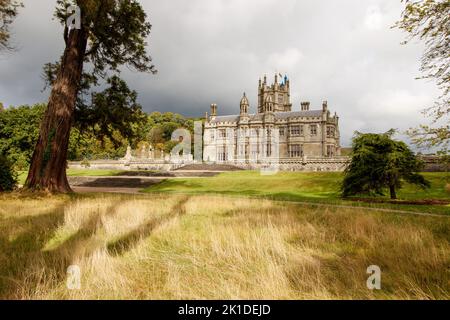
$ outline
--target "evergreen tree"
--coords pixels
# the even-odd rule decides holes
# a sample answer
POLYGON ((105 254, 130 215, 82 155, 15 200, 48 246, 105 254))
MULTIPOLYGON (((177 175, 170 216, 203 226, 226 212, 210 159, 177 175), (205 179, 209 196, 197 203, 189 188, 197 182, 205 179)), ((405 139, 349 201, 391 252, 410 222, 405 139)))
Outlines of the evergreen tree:
POLYGON ((429 182, 421 175, 417 173, 422 169, 423 164, 414 154, 404 142, 392 140, 392 136, 395 132, 393 129, 383 134, 365 134, 357 132, 352 142, 351 164, 345 169, 345 175, 342 186, 342 193, 344 197, 365 193, 382 195, 385 188, 389 189, 391 199, 397 199, 397 190, 402 187, 402 181, 406 181, 420 186, 424 188, 429 187, 429 182))
POLYGON ((55 15, 65 27, 64 32, 65 49, 59 64, 47 65, 48 77, 51 81, 52 88, 46 112, 41 127, 38 142, 34 151, 30 169, 25 186, 31 190, 40 189, 56 192, 67 192, 71 191, 66 174, 66 166, 69 137, 74 118, 76 106, 79 96, 103 78, 107 77, 108 72, 119 73, 119 68, 124 65, 141 72, 156 72, 146 51, 146 39, 150 32, 151 26, 146 20, 146 15, 138 0, 77 0, 76 3, 81 10, 81 29, 69 29, 65 22, 71 14, 66 11, 71 2, 64 0, 58 0, 55 15), (85 64, 89 64, 89 73, 83 73, 85 64))

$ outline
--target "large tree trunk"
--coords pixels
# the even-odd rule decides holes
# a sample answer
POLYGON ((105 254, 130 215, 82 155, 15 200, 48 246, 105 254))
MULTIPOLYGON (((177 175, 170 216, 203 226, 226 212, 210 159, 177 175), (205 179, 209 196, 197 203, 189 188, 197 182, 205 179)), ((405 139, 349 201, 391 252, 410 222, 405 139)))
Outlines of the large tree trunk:
POLYGON ((396 199, 397 199, 395 187, 395 185, 390 185, 389 187, 390 191, 390 195, 391 199, 395 200, 396 199))
POLYGON ((53 192, 72 192, 66 176, 67 156, 67 151, 77 96, 83 68, 83 62, 85 55, 87 44, 87 34, 84 29, 71 31, 67 40, 65 50, 61 61, 61 65, 54 83, 52 89, 47 108, 41 125, 39 138, 33 154, 30 170, 25 184, 26 188, 33 190, 43 190, 53 192))

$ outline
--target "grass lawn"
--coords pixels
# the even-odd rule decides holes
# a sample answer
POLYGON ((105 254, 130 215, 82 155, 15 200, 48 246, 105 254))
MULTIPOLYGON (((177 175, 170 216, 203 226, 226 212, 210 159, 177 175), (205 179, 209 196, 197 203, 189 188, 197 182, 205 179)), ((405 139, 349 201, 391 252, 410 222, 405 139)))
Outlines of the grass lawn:
MULTIPOLYGON (((81 194, 60 196, 15 194, 0 194, 0 299, 450 299, 450 274, 448 269, 450 254, 450 219, 446 217, 424 216, 368 211, 363 208, 331 208, 225 196, 166 194, 121 195, 81 194), (381 290, 368 290, 366 268, 374 264, 381 268, 381 290), (81 290, 68 290, 67 285, 67 268, 71 265, 79 266, 81 273, 81 290)), ((328 191, 316 187, 314 193, 318 198, 328 191)), ((288 176, 295 187, 302 184, 294 176, 288 176)), ((333 185, 332 181, 319 174, 315 178, 333 185)), ((284 185, 275 179, 271 187, 280 189, 284 185)), ((256 189, 244 181, 240 190, 256 189)), ((261 189, 267 181, 243 172, 261 183, 261 189)), ((218 178, 228 181, 227 174, 218 178)))
MULTIPOLYGON (((343 200, 339 197, 339 188, 343 177, 342 173, 316 172, 283 172, 270 176, 261 175, 258 171, 239 171, 223 173, 215 177, 205 178, 169 179, 150 187, 145 190, 147 192, 168 193, 217 194, 258 197, 263 197, 278 200, 303 201, 320 202, 338 204, 372 206, 405 210, 441 213, 450 213, 450 206, 445 206, 385 204, 372 204, 343 200)), ((411 200, 426 199, 450 199, 450 194, 446 189, 446 173, 424 173, 424 175, 432 184, 431 188, 426 190, 407 184, 398 192, 399 199, 411 200)))
MULTIPOLYGON (((370 207, 442 214, 450 214, 450 205, 415 205, 380 203, 367 203, 341 199, 339 193, 340 184, 344 174, 336 172, 281 172, 275 175, 267 176, 261 175, 259 171, 236 171, 223 173, 215 177, 199 178, 180 178, 163 180, 159 183, 144 190, 149 193, 173 193, 196 194, 218 194, 243 197, 260 197, 274 200, 293 201, 301 201, 332 204, 370 207)), ((403 188, 398 191, 398 198, 405 200, 438 199, 450 199, 450 194, 446 188, 447 175, 443 173, 422 173, 431 183, 431 188, 424 190, 413 185, 405 183, 403 188)), ((68 169, 67 172, 68 176, 113 176, 124 172, 119 170, 68 169)), ((19 179, 22 185, 25 181, 27 172, 20 172, 19 179)), ((384 199, 388 199, 387 193, 384 199)))

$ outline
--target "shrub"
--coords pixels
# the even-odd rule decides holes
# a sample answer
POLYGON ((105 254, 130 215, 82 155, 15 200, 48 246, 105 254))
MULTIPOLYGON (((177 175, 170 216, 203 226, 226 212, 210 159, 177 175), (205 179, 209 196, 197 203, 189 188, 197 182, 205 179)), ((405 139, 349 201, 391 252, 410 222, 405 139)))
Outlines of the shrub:
POLYGON ((13 169, 13 166, 11 161, 4 156, 0 154, 0 192, 13 190, 16 186, 17 182, 17 175, 13 169))

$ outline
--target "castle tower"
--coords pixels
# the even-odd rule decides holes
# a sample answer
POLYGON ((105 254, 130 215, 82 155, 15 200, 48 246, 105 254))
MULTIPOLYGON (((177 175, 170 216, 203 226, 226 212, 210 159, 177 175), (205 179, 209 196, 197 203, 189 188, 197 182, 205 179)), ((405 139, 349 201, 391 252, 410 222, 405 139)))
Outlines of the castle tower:
POLYGON ((264 82, 259 81, 258 86, 258 113, 263 113, 266 109, 266 102, 269 96, 271 101, 273 105, 272 112, 287 112, 291 111, 292 107, 290 100, 290 88, 289 79, 285 76, 280 84, 277 73, 274 78, 274 82, 271 86, 267 85, 267 78, 268 77, 264 76, 264 82))

